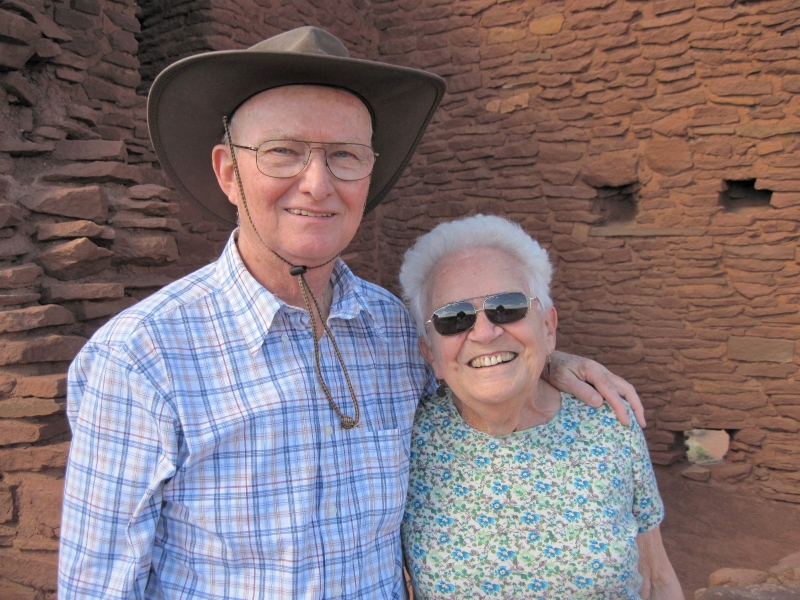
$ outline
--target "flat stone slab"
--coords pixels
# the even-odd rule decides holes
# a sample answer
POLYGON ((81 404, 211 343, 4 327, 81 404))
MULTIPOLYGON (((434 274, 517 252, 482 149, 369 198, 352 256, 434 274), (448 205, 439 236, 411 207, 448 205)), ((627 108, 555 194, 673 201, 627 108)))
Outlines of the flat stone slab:
POLYGON ((714 587, 708 588, 697 596, 694 600, 800 600, 800 588, 789 588, 768 584, 762 584, 740 588, 722 587, 714 587))

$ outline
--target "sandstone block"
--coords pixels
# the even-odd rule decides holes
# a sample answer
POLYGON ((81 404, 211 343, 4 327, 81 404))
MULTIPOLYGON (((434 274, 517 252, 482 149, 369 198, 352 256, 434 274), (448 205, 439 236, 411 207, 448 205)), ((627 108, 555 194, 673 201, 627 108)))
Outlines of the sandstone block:
POLYGON ((124 141, 92 140, 62 140, 56 144, 56 148, 51 157, 56 160, 79 161, 112 160, 123 161, 127 155, 124 141))
POLYGON ((35 46, 10 43, 0 41, 0 67, 7 69, 22 69, 27 62, 35 53, 35 46))
POLYGON ((161 229, 171 231, 180 231, 182 227, 178 219, 171 218, 143 217, 139 215, 134 216, 122 214, 119 214, 112 218, 111 222, 115 227, 120 228, 161 229))
POLYGON ((773 125, 763 125, 755 123, 736 126, 735 133, 743 137, 762 139, 776 136, 800 133, 800 123, 784 123, 773 125))
POLYGON ((768 81, 763 81, 734 77, 722 78, 710 81, 709 88, 713 93, 719 96, 754 96, 769 95, 773 93, 772 84, 768 81))
POLYGON ((635 153, 621 152, 603 154, 600 158, 586 160, 581 175, 584 181, 594 187, 620 187, 638 182, 637 168, 638 158, 635 153))
MULTIPOLYGON (((752 465, 745 463, 721 463, 709 465, 708 467, 714 480, 732 484, 739 482, 747 478, 752 473, 752 465)), ((713 583, 710 585, 725 585, 722 583, 713 583)))
POLYGON ((18 380, 14 389, 14 393, 18 396, 23 397, 55 398, 66 396, 66 386, 67 380, 66 373, 37 376, 25 377, 18 380))
POLYGON ((166 201, 170 201, 175 199, 175 194, 168 188, 154 184, 143 184, 130 187, 128 191, 131 198, 141 200, 160 199, 166 201))
POLYGON ((13 71, 0 77, 0 87, 4 88, 7 92, 16 96, 22 105, 27 106, 34 106, 38 98, 37 88, 27 81, 24 76, 17 71, 13 71))
POLYGON ((104 248, 100 248, 86 238, 80 238, 75 240, 61 243, 41 253, 35 260, 45 271, 50 276, 63 280, 74 279, 94 274, 104 270, 110 265, 110 257, 115 253, 104 248))
POLYGON ((655 140, 648 143, 645 147, 645 157, 647 165, 655 172, 664 175, 674 175, 687 170, 693 166, 693 162, 691 152, 688 145, 685 141, 677 139, 671 140, 655 140))
POLYGON ((776 208, 785 208, 800 205, 800 193, 796 192, 773 192, 770 202, 770 205, 776 208))
POLYGON ((124 184, 144 184, 144 174, 136 167, 116 162, 101 161, 87 163, 71 164, 55 168, 41 175, 41 181, 54 182, 83 183, 101 183, 110 182, 124 184))
POLYGON ((759 570, 745 569, 721 568, 709 575, 709 586, 726 586, 739 587, 756 584, 765 583, 768 577, 767 573, 759 570))
POLYGON ((0 40, 4 41, 8 41, 15 44, 30 46, 34 44, 41 35, 41 30, 39 26, 20 15, 16 13, 0 9, 0 40))
POLYGON ((14 502, 12 494, 12 488, 8 485, 4 484, 0 484, 0 523, 5 523, 12 520, 14 515, 14 502))
POLYGON ((96 300, 120 298, 124 296, 124 288, 123 284, 115 283, 92 283, 88 284, 52 284, 44 286, 43 293, 44 300, 50 302, 62 302, 76 300, 96 300))
POLYGON ((179 256, 175 239, 171 236, 142 236, 140 237, 117 237, 113 245, 115 257, 120 260, 145 265, 161 265, 176 261, 179 256))
POLYGON ((47 335, 49 336, 32 338, 22 341, 5 341, 0 348, 0 365, 23 364, 28 363, 62 361, 71 361, 86 341, 84 337, 73 336, 47 335))
POLYGON ((26 537, 41 537, 54 539, 58 537, 57 533, 61 523, 61 510, 64 482, 42 474, 31 474, 25 478, 19 486, 17 491, 20 533, 26 537))
POLYGON ((101 302, 82 301, 75 308, 77 316, 82 321, 94 319, 116 314, 127 308, 137 303, 137 299, 130 297, 125 297, 120 299, 101 302))
POLYGON ((74 317, 70 311, 58 305, 45 305, 5 311, 0 311, 0 333, 5 333, 32 330, 36 328, 69 324, 74 322, 74 317))
POLYGON ((5 203, 0 203, 0 228, 11 227, 21 224, 24 220, 24 215, 21 209, 16 205, 5 203))
POLYGON ((727 347, 727 355, 729 359, 753 362, 777 362, 788 363, 794 360, 796 342, 792 340, 783 340, 768 338, 731 336, 728 340, 727 347))
POLYGON ((24 447, 9 449, 0 449, 0 471, 5 473, 19 471, 34 471, 65 468, 69 449, 69 442, 61 442, 54 444, 43 446, 24 447))
POLYGON ((711 471, 708 469, 699 465, 694 464, 687 468, 681 471, 681 475, 687 478, 692 480, 704 482, 709 480, 711 476, 711 471))
POLYGON ((54 142, 44 142, 40 143, 25 141, 19 141, 12 140, 0 142, 0 152, 4 152, 16 157, 36 156, 37 155, 52 152, 55 147, 54 142))
MULTIPOLYGON (((6 600, 36 600, 37 592, 32 588, 18 585, 8 580, 0 582, 0 597, 6 600)), ((16 531, 10 532, 10 537, 16 537, 16 531)))
POLYGON ((769 572, 770 576, 782 584, 787 584, 791 582, 800 582, 800 552, 796 552, 781 559, 778 564, 771 568, 769 572))
POLYGON ((108 201, 104 190, 98 186, 83 187, 45 188, 36 191, 19 199, 20 203, 31 211, 90 220, 97 222, 104 222, 108 215, 108 201))
POLYGON ((790 261, 794 260, 796 249, 791 245, 774 245, 774 246, 755 244, 740 246, 727 245, 723 246, 723 251, 725 255, 737 258, 741 258, 782 261, 790 261))
POLYGON ((0 258, 11 259, 27 254, 33 251, 34 247, 27 236, 17 234, 10 238, 0 239, 0 258))
POLYGON ((765 444, 763 449, 758 455, 756 459, 756 464, 779 470, 796 471, 800 460, 800 446, 789 444, 771 444, 765 444))
MULTIPOLYGON (((69 430, 69 426, 66 418, 62 417, 55 417, 49 422, 44 423, 5 419, 0 420, 0 446, 4 446, 25 443, 33 443, 50 439, 69 430)), ((1 566, 4 561, 0 561, 1 566)))
POLYGON ((53 40, 60 42, 67 42, 72 41, 72 37, 66 33, 53 21, 42 12, 35 11, 33 15, 36 23, 41 29, 44 36, 53 40))
POLYGON ((650 455, 652 463, 658 465, 667 466, 683 459, 685 452, 683 448, 675 448, 675 449, 651 452, 650 455))
POLYGON ((0 289, 6 289, 17 288, 35 284, 43 273, 43 270, 38 265, 30 264, 25 264, 4 269, 0 269, 0 289))
POLYGON ((4 292, 0 293, 0 307, 11 306, 18 306, 31 303, 36 302, 40 299, 40 294, 28 291, 18 291, 17 290, 10 292, 4 292))
POLYGON ((495 27, 488 30, 487 44, 497 44, 514 42, 524 39, 526 35, 526 31, 518 29, 502 27, 495 27))
POLYGON ((27 418, 45 416, 56 414, 64 411, 64 403, 45 398, 8 398, 10 399, 0 401, 0 418, 14 419, 15 418, 27 418))
POLYGON ((529 26, 529 31, 535 35, 552 35, 560 32, 564 22, 564 16, 560 14, 552 14, 540 18, 536 18, 532 20, 529 26))
POLYGON ((55 239, 76 238, 80 237, 105 239, 110 240, 114 239, 115 233, 112 227, 98 225, 92 221, 82 220, 59 223, 42 223, 38 225, 37 232, 37 239, 40 241, 46 241, 55 239))
POLYGON ((614 3, 614 0, 572 0, 567 3, 567 9, 575 13, 588 10, 603 9, 614 3))
POLYGON ((3 559, 0 563, 0 577, 11 580, 21 585, 27 586, 46 591, 55 591, 57 582, 57 568, 58 556, 54 553, 4 553, 3 559))

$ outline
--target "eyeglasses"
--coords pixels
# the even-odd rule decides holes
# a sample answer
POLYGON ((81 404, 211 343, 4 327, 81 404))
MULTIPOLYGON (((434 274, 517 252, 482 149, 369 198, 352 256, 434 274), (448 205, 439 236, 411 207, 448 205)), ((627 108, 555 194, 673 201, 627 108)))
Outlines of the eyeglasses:
POLYGON ((277 178, 289 178, 300 174, 308 164, 312 150, 324 151, 327 168, 336 178, 346 181, 355 181, 364 179, 370 175, 378 155, 369 146, 355 143, 342 143, 322 144, 312 147, 316 142, 309 142, 294 140, 268 140, 256 147, 231 144, 233 147, 250 150, 256 152, 256 162, 258 170, 266 176, 277 178))
POLYGON ((434 311, 432 317, 426 323, 431 323, 436 331, 443 336, 458 335, 471 329, 477 321, 477 313, 483 310, 488 320, 495 324, 500 325, 516 322, 524 318, 527 315, 531 300, 537 300, 536 296, 528 298, 523 292, 506 292, 485 297, 482 308, 475 308, 471 301, 483 297, 480 296, 448 304, 434 311))

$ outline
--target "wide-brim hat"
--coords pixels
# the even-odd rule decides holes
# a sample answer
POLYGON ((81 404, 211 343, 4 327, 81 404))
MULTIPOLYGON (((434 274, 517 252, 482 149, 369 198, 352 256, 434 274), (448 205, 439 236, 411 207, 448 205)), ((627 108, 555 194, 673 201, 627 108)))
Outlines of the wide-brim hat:
POLYGON ((356 94, 369 107, 373 122, 373 149, 379 155, 373 171, 366 206, 366 212, 378 205, 395 183, 410 160, 445 91, 445 82, 438 76, 429 72, 372 61, 350 58, 346 47, 333 35, 316 27, 302 27, 275 36, 244 50, 210 52, 179 60, 161 72, 152 85, 148 100, 148 122, 151 139, 162 168, 180 191, 227 224, 236 224, 236 209, 221 190, 212 168, 211 154, 214 146, 223 140, 223 116, 229 117, 247 99, 264 90, 287 85, 309 84, 337 87, 356 94))

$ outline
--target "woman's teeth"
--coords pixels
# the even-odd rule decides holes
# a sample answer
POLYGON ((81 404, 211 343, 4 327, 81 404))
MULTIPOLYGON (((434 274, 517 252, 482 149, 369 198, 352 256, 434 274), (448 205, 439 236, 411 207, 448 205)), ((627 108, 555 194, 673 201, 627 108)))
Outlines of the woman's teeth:
POLYGON ((289 212, 296 215, 306 216, 319 217, 328 217, 333 216, 332 213, 312 213, 304 210, 294 209, 289 209, 289 212))
POLYGON ((497 354, 475 358, 469 363, 471 367, 478 368, 492 366, 505 362, 511 361, 515 358, 516 354, 511 352, 502 352, 497 354))

